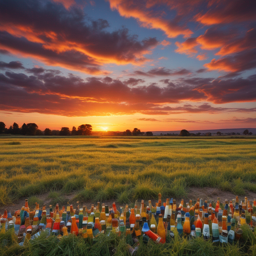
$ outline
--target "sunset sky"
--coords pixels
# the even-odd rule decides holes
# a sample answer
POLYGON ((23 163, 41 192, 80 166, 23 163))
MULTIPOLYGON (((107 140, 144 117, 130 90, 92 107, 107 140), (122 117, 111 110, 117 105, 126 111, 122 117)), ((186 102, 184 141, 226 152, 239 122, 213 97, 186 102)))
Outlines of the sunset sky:
POLYGON ((256 0, 193 0, 74 0, 0 0, 0 118, 8 127, 15 122, 19 124, 35 122, 42 131, 47 127, 58 130, 63 126, 71 127, 87 123, 91 124, 94 130, 103 130, 122 131, 136 127, 144 131, 162 131, 186 129, 190 130, 228 128, 256 128, 256 0))

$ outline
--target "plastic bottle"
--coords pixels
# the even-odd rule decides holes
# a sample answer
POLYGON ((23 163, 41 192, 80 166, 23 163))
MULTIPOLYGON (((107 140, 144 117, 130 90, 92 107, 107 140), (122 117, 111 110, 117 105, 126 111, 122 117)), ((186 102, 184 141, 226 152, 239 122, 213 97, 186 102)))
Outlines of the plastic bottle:
POLYGON ((80 208, 79 213, 79 228, 82 228, 83 218, 83 208, 80 208))
POLYGON ((170 202, 169 198, 167 198, 166 203, 164 214, 164 220, 168 219, 167 218, 167 215, 169 215, 169 202, 170 202))
POLYGON ((78 234, 78 228, 76 223, 76 219, 73 215, 71 218, 71 234, 73 234, 77 236, 78 234))
POLYGON ((198 216, 198 217, 195 223, 195 227, 198 228, 200 228, 201 233, 203 229, 203 224, 199 215, 198 216))
POLYGON ((191 231, 190 235, 193 239, 194 238, 196 237, 195 226, 195 225, 192 225, 191 227, 191 231))
POLYGON ((203 230, 203 235, 206 240, 208 240, 210 237, 210 232, 208 218, 208 213, 205 213, 204 223, 203 230))
POLYGON ((180 236, 184 235, 183 234, 183 228, 181 220, 181 214, 178 214, 177 217, 177 230, 180 236))
POLYGON ((190 222, 190 215, 191 214, 187 213, 185 215, 185 221, 183 227, 183 232, 187 235, 189 235, 191 231, 190 222))
POLYGON ((99 230, 100 232, 102 229, 101 224, 98 217, 96 217, 95 220, 94 228, 99 230))
POLYGON ((163 217, 160 213, 159 218, 157 229, 157 234, 162 238, 165 243, 166 239, 166 234, 163 222, 163 217))
POLYGON ((136 219, 133 207, 131 210, 131 213, 129 218, 130 226, 131 224, 135 225, 136 219))

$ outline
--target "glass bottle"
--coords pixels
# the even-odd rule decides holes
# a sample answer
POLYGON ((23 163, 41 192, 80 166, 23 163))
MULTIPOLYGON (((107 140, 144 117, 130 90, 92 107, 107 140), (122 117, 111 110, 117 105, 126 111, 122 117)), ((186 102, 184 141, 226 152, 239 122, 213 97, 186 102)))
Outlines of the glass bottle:
POLYGON ((157 229, 157 234, 162 238, 165 243, 166 239, 166 234, 163 222, 163 217, 160 213, 159 218, 157 229))

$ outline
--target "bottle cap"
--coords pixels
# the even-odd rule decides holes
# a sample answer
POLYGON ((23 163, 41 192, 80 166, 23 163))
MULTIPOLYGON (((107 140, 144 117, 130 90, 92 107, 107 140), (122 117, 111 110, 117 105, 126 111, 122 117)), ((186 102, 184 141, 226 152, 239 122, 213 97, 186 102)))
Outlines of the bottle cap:
POLYGON ((208 213, 205 213, 205 218, 208 218, 208 213))
POLYGON ((186 212, 185 217, 190 217, 190 216, 189 212, 186 212))

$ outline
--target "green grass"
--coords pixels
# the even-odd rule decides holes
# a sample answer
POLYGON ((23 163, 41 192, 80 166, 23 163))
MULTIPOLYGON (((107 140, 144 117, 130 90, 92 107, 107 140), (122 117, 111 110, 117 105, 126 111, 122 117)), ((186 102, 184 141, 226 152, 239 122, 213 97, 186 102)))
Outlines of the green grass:
POLYGON ((189 197, 188 187, 213 187, 239 195, 246 195, 247 191, 256 192, 256 137, 221 138, 217 137, 205 138, 199 137, 195 138, 159 137, 66 137, 44 137, 0 136, 0 205, 7 205, 25 197, 37 196, 52 191, 57 191, 60 196, 51 199, 53 204, 59 200, 63 202, 65 196, 75 192, 77 198, 81 198, 80 201, 93 200, 101 201, 115 199, 121 203, 125 203, 140 199, 146 199, 155 198, 160 191, 164 197, 189 197))

